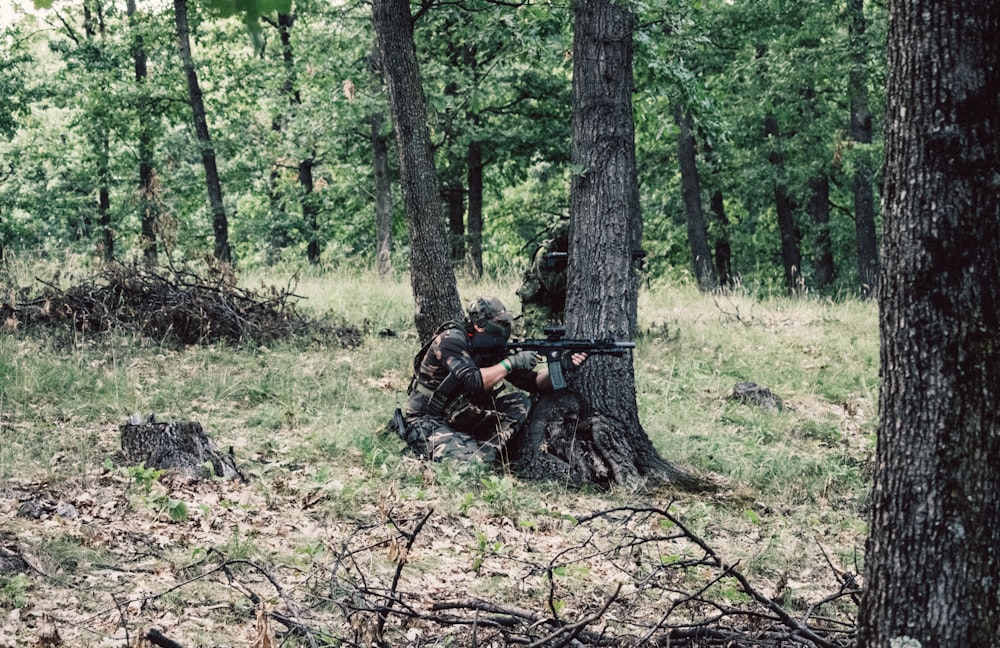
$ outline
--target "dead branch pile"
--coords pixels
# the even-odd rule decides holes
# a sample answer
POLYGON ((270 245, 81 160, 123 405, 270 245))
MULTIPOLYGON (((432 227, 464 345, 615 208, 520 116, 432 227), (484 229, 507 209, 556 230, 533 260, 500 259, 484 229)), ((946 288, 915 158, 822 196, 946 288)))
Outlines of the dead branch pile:
POLYGON ((292 300, 301 298, 286 288, 266 287, 258 291, 237 287, 231 273, 213 271, 206 277, 184 269, 149 269, 136 265, 112 264, 91 279, 65 289, 43 282, 44 288, 40 296, 17 304, 0 304, 6 326, 70 325, 77 331, 87 333, 114 331, 130 332, 162 343, 201 344, 223 341, 235 344, 261 343, 298 336, 338 337, 343 346, 355 346, 360 343, 361 332, 350 326, 326 326, 305 317, 297 311, 292 300))
POLYGON ((781 591, 769 596, 754 586, 736 565, 728 564, 705 542, 667 509, 623 507, 594 514, 577 521, 579 527, 591 529, 589 539, 552 557, 547 563, 506 567, 510 576, 516 571, 544 576, 543 605, 529 609, 468 596, 428 602, 424 591, 406 591, 400 586, 402 573, 432 510, 410 522, 389 519, 398 536, 387 541, 390 560, 397 563, 390 583, 378 582, 359 563, 351 542, 346 542, 330 578, 329 599, 338 602, 353 634, 343 639, 353 645, 413 645, 401 638, 419 636, 425 644, 454 642, 458 645, 557 647, 610 647, 667 646, 674 648, 844 648, 854 645, 854 616, 859 588, 852 574, 838 573, 839 589, 811 603, 803 614, 796 616, 780 604, 781 591), (561 582, 570 571, 603 560, 616 576, 601 589, 592 591, 571 614, 563 608, 573 595, 561 582))

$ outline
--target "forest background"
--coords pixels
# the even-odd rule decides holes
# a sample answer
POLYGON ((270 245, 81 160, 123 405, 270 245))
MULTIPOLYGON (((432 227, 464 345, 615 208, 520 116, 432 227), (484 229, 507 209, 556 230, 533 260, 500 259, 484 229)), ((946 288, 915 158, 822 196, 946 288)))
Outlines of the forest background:
MULTIPOLYGON (((190 118, 191 98, 169 4, 57 3, 6 26, 0 220, 6 281, 16 288, 39 276, 33 261, 54 261, 64 273, 53 285, 113 260, 199 264, 209 257, 233 262, 244 282, 300 275, 313 304, 362 323, 365 349, 334 351, 335 372, 328 371, 330 348, 266 347, 238 354, 221 348, 156 353, 116 338, 93 345, 79 336, 4 338, 7 479, 3 510, 19 526, 3 545, 38 568, 41 578, 10 577, 4 582, 5 640, 42 636, 53 613, 67 635, 114 642, 155 625, 200 643, 228 631, 233 642, 266 638, 269 617, 304 644, 381 639, 447 642, 463 622, 414 620, 405 609, 387 626, 384 593, 406 563, 400 598, 475 592, 533 606, 554 618, 520 617, 527 634, 602 612, 633 640, 670 629, 676 640, 706 612, 755 602, 750 591, 688 534, 656 536, 676 523, 666 498, 657 511, 629 511, 629 491, 596 497, 516 483, 504 475, 459 474, 410 462, 377 429, 414 344, 397 279, 408 258, 401 204, 378 178, 381 160, 393 179, 395 158, 366 5, 296 4, 295 16, 265 16, 258 32, 199 3, 187 5, 212 154, 218 161, 218 205, 206 199, 206 141, 190 118), (140 469, 126 470, 107 458, 124 404, 207 417, 250 461, 255 485, 175 489, 140 469), (607 589, 625 571, 616 556, 635 542, 650 549, 633 554, 639 588, 618 597, 607 589), (421 560, 402 561, 426 521, 436 540, 421 560), (19 519, 25 502, 36 502, 46 533, 19 519), (294 583, 295 592, 254 598, 267 582, 294 583), (576 525, 583 512, 620 505, 626 509, 576 525), (683 591, 689 608, 665 626, 666 615, 683 591), (656 580, 674 565, 695 568, 665 585, 656 580), (47 420, 78 433, 46 435, 47 420), (503 579, 511 563, 523 566, 521 578, 503 579), (196 379, 223 366, 222 381, 196 379), (402 332, 405 343, 379 337, 383 331, 402 332), (232 590, 204 574, 226 575, 232 590), (370 285, 369 271, 392 280, 370 285), (360 570, 359 555, 378 569, 360 570)), ((723 546, 771 598, 808 617, 817 601, 828 600, 833 637, 849 638, 873 422, 874 304, 850 300, 872 286, 880 142, 869 114, 881 114, 882 57, 883 7, 842 4, 694 2, 638 8, 635 109, 646 262, 640 375, 644 419, 665 456, 736 480, 719 499, 681 498, 685 523, 723 546), (790 399, 786 413, 756 412, 726 399, 730 380, 762 379, 790 399), (712 302, 689 291, 708 287, 692 259, 698 238, 711 245, 716 281, 742 289, 712 302), (767 301, 787 292, 838 297, 836 301, 767 301), (771 362, 754 364, 751 349, 771 362)), ((570 19, 568 5, 424 4, 413 11, 452 254, 467 292, 487 288, 514 303, 515 283, 534 245, 568 212, 569 164, 570 19)))
MULTIPOLYGON (((240 268, 307 261, 325 267, 374 265, 378 256, 405 268, 408 251, 401 199, 392 186, 398 162, 366 3, 296 2, 293 16, 263 18, 251 36, 239 18, 221 18, 208 2, 188 6, 193 63, 204 99, 206 140, 193 125, 190 97, 170 3, 59 2, 5 25, 0 100, 0 247, 54 256, 73 250, 104 260, 166 255, 172 262, 226 255, 240 268), (206 201, 205 150, 217 160, 217 200, 206 201)), ((634 70, 636 139, 648 280, 675 281, 697 275, 691 256, 710 254, 720 283, 738 282, 768 291, 811 290, 836 296, 867 293, 877 270, 879 123, 884 101, 884 6, 852 2, 688 2, 640 5, 634 70)), ((415 34, 454 262, 473 274, 510 271, 568 211, 571 59, 571 23, 568 5, 467 2, 458 4, 425 3, 415 9, 415 34)))

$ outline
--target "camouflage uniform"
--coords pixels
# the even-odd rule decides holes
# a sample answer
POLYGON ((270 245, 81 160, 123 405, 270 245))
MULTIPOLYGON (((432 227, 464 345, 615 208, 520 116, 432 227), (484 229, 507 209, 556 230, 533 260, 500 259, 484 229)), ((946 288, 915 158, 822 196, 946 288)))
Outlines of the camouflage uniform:
MULTIPOLYGON (((415 372, 404 413, 405 439, 412 450, 419 455, 435 460, 447 458, 491 464, 502 456, 506 446, 519 432, 527 417, 529 406, 529 398, 521 392, 502 393, 503 382, 489 393, 485 391, 480 368, 497 364, 503 357, 474 356, 471 345, 473 327, 452 323, 442 327, 429 344, 422 356, 415 359, 415 372)), ((526 391, 537 391, 535 371, 522 370, 509 373, 505 380, 526 391)))
POLYGON ((539 335, 546 324, 563 321, 566 297, 566 275, 568 240, 568 221, 561 221, 549 228, 547 238, 539 244, 532 256, 530 266, 526 271, 517 294, 521 301, 522 317, 522 327, 526 335, 539 335))

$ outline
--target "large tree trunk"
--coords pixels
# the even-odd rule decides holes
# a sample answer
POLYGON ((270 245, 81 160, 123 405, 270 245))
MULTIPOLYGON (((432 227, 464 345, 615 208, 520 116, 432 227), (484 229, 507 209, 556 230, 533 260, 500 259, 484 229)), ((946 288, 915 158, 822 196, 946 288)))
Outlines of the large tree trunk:
MULTIPOLYGON (((636 266, 642 233, 634 142, 634 128, 631 97, 634 15, 616 0, 580 0, 575 4, 572 160, 583 172, 574 174, 571 187, 570 253, 569 257, 566 324, 572 337, 631 339, 636 330, 639 278, 636 266)), ((541 469, 546 476, 575 476, 573 466, 588 466, 582 478, 599 482, 630 483, 644 481, 688 485, 696 480, 659 457, 638 418, 632 357, 592 356, 573 383, 580 397, 578 412, 574 412, 574 396, 558 393, 541 397, 535 407, 520 464, 530 475, 541 469), (550 421, 538 436, 532 434, 541 421, 550 421), (600 451, 582 454, 595 447, 600 451)))
POLYGON ((794 214, 796 207, 789 193, 785 177, 784 158, 780 142, 780 133, 777 120, 772 113, 765 118, 765 133, 771 140, 771 148, 769 159, 775 178, 773 187, 778 226, 781 242, 781 252, 786 289, 791 293, 797 293, 803 288, 800 245, 801 233, 795 222, 794 214))
POLYGON ((863 295, 873 296, 879 270, 878 246, 875 222, 875 212, 872 179, 872 158, 869 147, 872 142, 872 119, 868 104, 868 75, 867 71, 869 46, 865 33, 864 0, 848 0, 847 7, 851 53, 851 67, 849 75, 850 127, 849 138, 860 145, 855 153, 855 172, 853 182, 857 258, 860 287, 863 295))
POLYGON ((226 263, 232 260, 228 234, 228 222, 224 207, 222 188, 216 162, 216 158, 208 127, 202 92, 200 88, 191 50, 189 25, 187 15, 187 0, 174 0, 175 20, 179 50, 186 77, 195 130, 200 146, 213 224, 214 240, 214 255, 217 260, 226 263))
POLYGON ((973 648, 996 645, 1000 630, 1000 408, 996 407, 1000 384, 1000 280, 1000 182, 997 171, 1000 142, 1000 3, 975 1, 896 0, 890 4, 885 158, 883 267, 878 288, 880 305, 881 377, 877 452, 858 635, 860 648, 940 647, 973 648))
POLYGON ((678 128, 677 142, 681 181, 682 196, 687 224, 688 242, 692 258, 693 268, 699 289, 704 292, 713 290, 719 286, 708 241, 707 228, 702 204, 700 179, 697 166, 695 138, 692 129, 690 113, 679 107, 674 107, 674 121, 678 128))
POLYGON ((410 266, 411 285, 415 301, 415 324, 421 340, 428 340, 443 321, 461 319, 463 313, 454 271, 449 258, 447 241, 441 212, 440 185, 434 165, 433 151, 427 126, 426 105, 417 64, 409 4, 406 0, 374 0, 372 5, 373 23, 385 64, 385 74, 400 160, 400 175, 404 204, 406 208, 411 251, 410 266))

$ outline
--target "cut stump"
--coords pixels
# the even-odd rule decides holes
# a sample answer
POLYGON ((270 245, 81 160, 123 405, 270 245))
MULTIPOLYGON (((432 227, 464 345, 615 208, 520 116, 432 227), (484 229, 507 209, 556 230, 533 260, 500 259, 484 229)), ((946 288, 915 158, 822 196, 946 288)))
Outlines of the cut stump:
POLYGON ((782 399, 767 388, 752 382, 740 382, 734 386, 731 398, 733 400, 746 403, 757 406, 769 412, 778 412, 784 409, 784 405, 782 399))
POLYGON ((143 465, 148 468, 171 471, 194 480, 215 477, 248 481, 247 477, 237 465, 231 449, 228 454, 222 452, 205 432, 200 423, 193 421, 156 421, 152 414, 144 421, 140 415, 134 414, 120 427, 121 445, 126 462, 132 465, 143 465))

